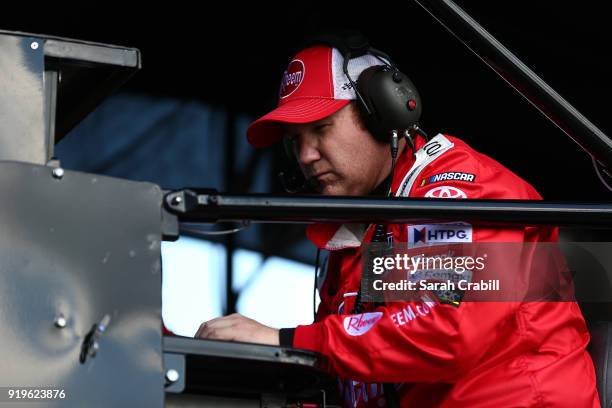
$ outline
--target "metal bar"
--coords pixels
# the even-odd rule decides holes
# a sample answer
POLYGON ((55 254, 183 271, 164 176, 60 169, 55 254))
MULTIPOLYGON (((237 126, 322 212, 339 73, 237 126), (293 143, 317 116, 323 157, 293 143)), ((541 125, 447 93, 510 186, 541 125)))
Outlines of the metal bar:
POLYGON ((47 37, 45 45, 45 56, 81 61, 85 63, 95 63, 113 65, 138 69, 141 67, 140 51, 134 48, 120 47, 103 44, 88 43, 65 39, 58 40, 47 37))
POLYGON ((551 225, 612 228, 612 204, 581 204, 556 202, 521 200, 451 200, 429 199, 298 196, 289 197, 266 195, 232 195, 218 194, 205 189, 200 193, 195 190, 182 190, 166 194, 165 201, 167 209, 178 216, 180 222, 216 222, 220 220, 248 220, 253 221, 306 223, 311 222, 363 222, 408 223, 435 221, 465 221, 480 225, 551 225))
MULTIPOLYGON (((236 116, 232 110, 226 111, 225 132, 225 149, 224 180, 226 189, 232 189, 234 185, 234 164, 236 163, 235 154, 235 139, 236 129, 235 124, 236 120, 236 116)), ((235 238, 234 234, 228 234, 224 236, 226 252, 226 257, 225 261, 226 265, 226 274, 225 287, 226 295, 225 314, 230 314, 235 313, 237 297, 233 289, 233 258, 235 250, 235 238)))
POLYGON ((56 112, 57 98, 57 94, 59 75, 57 71, 49 70, 45 70, 43 78, 44 86, 44 98, 45 136, 45 141, 46 159, 49 160, 54 156, 55 134, 56 112))
POLYGON ((592 123, 534 72, 527 67, 522 61, 506 48, 462 9, 451 0, 414 0, 419 4, 452 34, 545 116, 565 133, 590 155, 594 157, 607 169, 612 169, 612 141, 596 126, 592 123))

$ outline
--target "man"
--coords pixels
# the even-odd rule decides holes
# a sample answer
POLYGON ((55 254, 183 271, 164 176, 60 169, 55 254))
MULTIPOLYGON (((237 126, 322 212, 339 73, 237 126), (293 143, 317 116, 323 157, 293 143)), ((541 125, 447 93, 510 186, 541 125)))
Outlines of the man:
MULTIPOLYGON (((522 406, 599 407, 592 362, 585 349, 590 337, 578 306, 571 302, 465 302, 455 305, 426 297, 417 301, 355 306, 361 280, 361 244, 372 240, 375 226, 321 225, 309 226, 308 237, 320 248, 330 251, 325 282, 320 289, 321 303, 314 324, 278 331, 237 314, 212 320, 201 325, 195 337, 289 346, 316 351, 328 357, 332 371, 340 377, 340 390, 346 406, 378 407, 398 403, 412 407, 507 407, 522 406)), ((438 135, 427 142, 421 134, 409 139, 402 138, 397 145, 398 161, 394 163, 388 142, 374 134, 364 118, 353 80, 372 67, 386 66, 387 60, 367 53, 349 60, 347 72, 342 70, 344 52, 327 45, 313 45, 299 52, 293 59, 283 77, 278 108, 251 124, 247 133, 248 141, 256 147, 266 147, 287 137, 291 142, 305 177, 317 180, 318 191, 325 195, 364 195, 389 190, 398 197, 448 197, 468 199, 540 199, 538 193, 527 183, 492 159, 475 151, 460 140, 447 135, 438 135)), ((556 240, 556 228, 483 228, 463 223, 441 223, 425 225, 391 225, 388 231, 395 242, 407 242, 409 247, 424 244, 484 242, 536 242, 556 240), (421 231, 453 231, 451 235, 429 234, 427 243, 421 231)), ((407 112, 416 107, 411 103, 406 106, 407 112)))

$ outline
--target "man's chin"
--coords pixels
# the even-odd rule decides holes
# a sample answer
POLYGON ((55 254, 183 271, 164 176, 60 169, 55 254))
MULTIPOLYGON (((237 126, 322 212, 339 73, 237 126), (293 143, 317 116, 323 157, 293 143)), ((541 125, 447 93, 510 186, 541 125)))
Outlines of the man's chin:
POLYGON ((340 186, 332 184, 328 184, 320 186, 318 190, 321 195, 330 196, 339 196, 348 195, 346 191, 340 186))

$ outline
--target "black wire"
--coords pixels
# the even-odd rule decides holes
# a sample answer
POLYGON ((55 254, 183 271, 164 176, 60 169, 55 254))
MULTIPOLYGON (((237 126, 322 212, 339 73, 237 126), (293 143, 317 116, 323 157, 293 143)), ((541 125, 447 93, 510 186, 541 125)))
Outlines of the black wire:
POLYGON ((218 236, 234 234, 244 230, 250 226, 250 223, 246 222, 244 226, 231 229, 216 231, 206 231, 199 228, 180 227, 179 230, 180 233, 192 236, 198 238, 211 239, 208 237, 214 236, 218 236))
POLYGON ((345 75, 349 81, 350 84, 361 104, 366 110, 366 115, 369 116, 372 114, 370 108, 361 94, 358 89, 356 84, 351 77, 348 71, 348 65, 351 58, 351 52, 343 56, 344 61, 343 64, 343 70, 345 75))
POLYGON ((391 196, 392 192, 391 190, 392 186, 392 182, 395 169, 395 166, 396 160, 394 156, 392 159, 391 174, 391 176, 388 183, 388 191, 387 195, 388 197, 391 196))
MULTIPOLYGON (((383 243, 386 239, 386 235, 388 230, 387 225, 382 223, 376 225, 372 236, 371 243, 383 243)), ((397 147, 394 147, 392 142, 391 151, 392 163, 391 168, 391 172, 387 184, 387 197, 391 196, 392 183, 395 170, 395 165, 397 154, 397 147)), ((360 286, 357 294, 352 312, 354 314, 358 314, 363 312, 364 307, 361 301, 362 294, 361 291, 361 286, 360 286)))
POLYGON ((421 128, 419 127, 417 127, 417 132, 421 134, 426 140, 427 141, 431 140, 430 139, 429 135, 421 128))

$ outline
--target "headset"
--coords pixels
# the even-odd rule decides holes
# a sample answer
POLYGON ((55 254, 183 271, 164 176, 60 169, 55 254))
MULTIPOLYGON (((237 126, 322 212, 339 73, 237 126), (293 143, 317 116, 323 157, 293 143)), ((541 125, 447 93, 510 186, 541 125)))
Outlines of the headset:
MULTIPOLYGON (((365 126, 375 139, 383 143, 390 143, 393 164, 397 155, 399 138, 403 136, 414 151, 413 137, 418 133, 428 139, 427 134, 420 128, 419 123, 422 111, 422 101, 417 89, 411 80, 397 68, 388 55, 372 47, 367 39, 359 32, 346 30, 333 33, 323 33, 310 36, 297 48, 298 51, 317 45, 326 45, 337 49, 343 57, 343 71, 351 87, 355 91, 358 110, 365 126), (366 68, 356 80, 349 75, 348 66, 350 60, 367 54, 374 55, 382 64, 366 68)), ((292 163, 293 170, 279 173, 281 181, 286 191, 294 193, 312 190, 317 186, 316 180, 307 179, 302 176, 294 153, 284 138, 285 150, 292 163)))
POLYGON ((418 131, 418 125, 422 111, 422 102, 419 94, 415 86, 409 78, 399 70, 388 55, 372 47, 363 35, 354 31, 318 34, 307 39, 301 49, 316 45, 326 45, 338 49, 344 60, 343 71, 351 86, 355 91, 359 110, 366 127, 375 138, 383 142, 389 142, 394 131, 418 131), (382 65, 372 66, 363 71, 356 80, 349 75, 348 66, 350 60, 367 54, 373 55, 381 61, 382 65))

